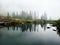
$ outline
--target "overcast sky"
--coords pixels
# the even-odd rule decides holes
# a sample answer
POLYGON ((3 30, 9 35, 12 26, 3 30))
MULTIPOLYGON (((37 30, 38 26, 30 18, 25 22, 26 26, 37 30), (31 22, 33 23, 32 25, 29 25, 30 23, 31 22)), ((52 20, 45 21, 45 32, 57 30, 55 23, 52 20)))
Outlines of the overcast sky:
POLYGON ((13 11, 18 12, 16 11, 20 12, 22 10, 28 11, 29 10, 36 11, 39 15, 36 16, 40 17, 44 12, 44 10, 47 14, 48 18, 51 17, 53 19, 58 19, 60 16, 60 0, 0 0, 0 13, 11 12, 15 12, 13 11))

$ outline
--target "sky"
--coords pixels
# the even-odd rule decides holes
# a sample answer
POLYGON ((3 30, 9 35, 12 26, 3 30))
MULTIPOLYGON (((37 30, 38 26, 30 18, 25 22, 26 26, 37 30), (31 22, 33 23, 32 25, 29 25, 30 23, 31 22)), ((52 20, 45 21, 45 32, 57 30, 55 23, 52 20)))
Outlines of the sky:
POLYGON ((26 12, 31 11, 36 11, 37 13, 37 17, 40 18, 42 14, 44 14, 45 11, 46 13, 48 18, 55 19, 59 19, 60 17, 60 0, 0 0, 0 14, 5 14, 7 12, 20 12, 21 10, 25 10, 26 12))

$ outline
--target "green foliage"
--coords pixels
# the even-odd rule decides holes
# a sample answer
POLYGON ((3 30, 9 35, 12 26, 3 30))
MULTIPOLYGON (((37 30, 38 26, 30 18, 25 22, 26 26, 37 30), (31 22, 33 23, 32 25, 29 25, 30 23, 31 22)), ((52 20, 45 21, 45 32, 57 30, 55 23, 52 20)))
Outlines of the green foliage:
POLYGON ((54 27, 55 26, 60 26, 60 19, 57 20, 52 23, 54 27))
POLYGON ((60 26, 60 19, 56 21, 56 25, 60 26))

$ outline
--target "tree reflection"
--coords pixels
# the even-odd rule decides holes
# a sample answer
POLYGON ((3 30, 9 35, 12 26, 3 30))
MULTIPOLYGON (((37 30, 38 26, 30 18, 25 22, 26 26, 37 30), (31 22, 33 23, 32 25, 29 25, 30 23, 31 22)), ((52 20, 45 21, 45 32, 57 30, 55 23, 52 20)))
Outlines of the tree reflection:
POLYGON ((36 30, 36 24, 34 24, 34 33, 36 30))
POLYGON ((47 24, 45 23, 46 24, 41 24, 41 26, 44 30, 45 32, 47 24))
MULTIPOLYGON (((38 25, 40 24, 37 24, 28 23, 24 24, 18 24, 20 25, 9 27, 8 25, 7 29, 10 30, 10 27, 13 31, 16 30, 18 31, 19 30, 23 32, 27 32, 28 31, 32 32, 32 31, 36 32, 37 31, 38 33, 38 25)), ((45 31, 46 29, 46 24, 42 25, 41 26, 45 31)))
POLYGON ((57 26, 57 33, 60 37, 60 26, 57 26))
MULTIPOLYGON (((32 24, 30 23, 26 23, 28 24, 21 24, 17 26, 12 26, 12 30, 20 30, 18 29, 19 27, 21 31, 24 32, 29 30, 31 33, 32 29, 32 24)), ((10 27, 8 25, 7 29, 9 30, 10 27)))
POLYGON ((8 29, 9 31, 9 26, 7 27, 8 29))
MULTIPOLYGON (((16 26, 9 27, 8 25, 7 29, 10 30, 16 31, 20 30, 22 32, 29 32, 27 31, 31 32, 35 31, 33 32, 38 32, 41 25, 42 29, 44 29, 44 32, 47 28, 46 25, 48 24, 42 24, 44 25, 40 24, 36 24, 28 23, 25 24, 20 24, 16 26), (40 25, 40 26, 39 27, 39 25, 40 25)), ((57 26, 57 30, 52 30, 55 31, 56 31, 59 36, 60 36, 60 26, 57 26)), ((1 36, 1 35, 0 34, 0 36, 1 36)))
POLYGON ((15 26, 12 26, 12 30, 15 30, 15 26))
POLYGON ((22 32, 28 31, 28 29, 31 33, 32 28, 32 24, 30 23, 28 24, 21 24, 20 27, 22 32))
POLYGON ((27 30, 27 25, 25 24, 21 24, 20 27, 22 32, 28 31, 27 30))

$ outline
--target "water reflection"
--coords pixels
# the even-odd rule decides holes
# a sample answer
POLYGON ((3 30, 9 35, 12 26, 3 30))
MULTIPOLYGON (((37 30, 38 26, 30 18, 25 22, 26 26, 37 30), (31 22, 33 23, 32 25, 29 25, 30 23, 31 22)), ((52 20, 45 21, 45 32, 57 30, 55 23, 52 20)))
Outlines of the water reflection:
POLYGON ((37 44, 42 45, 44 44, 45 45, 51 44, 55 45, 56 44, 60 44, 60 40, 57 39, 60 39, 59 37, 60 35, 60 30, 57 30, 55 33, 50 27, 48 30, 47 25, 47 24, 42 25, 40 24, 34 24, 28 23, 30 24, 26 23, 28 24, 19 24, 19 27, 18 25, 16 26, 8 27, 10 26, 0 29, 0 42, 2 42, 2 44, 0 43, 2 45, 8 45, 6 44, 10 45, 8 44, 13 45, 36 45, 34 44, 39 45, 37 44), (57 34, 59 34, 58 38, 57 35, 57 34), (56 32, 57 32, 57 33, 56 34, 56 32))
MULTIPOLYGON (((34 30, 32 30, 33 27, 35 32, 36 30, 36 25, 33 24, 33 26, 30 22, 29 24, 21 24, 18 26, 12 26, 12 30, 20 30, 18 29, 19 27, 21 31, 24 32, 29 30, 30 32, 34 30)), ((7 27, 8 30, 11 30, 9 28, 11 27, 7 27)))
POLYGON ((60 27, 58 25, 57 28, 57 33, 60 37, 60 27))
MULTIPOLYGON (((21 24, 17 26, 13 26, 11 27, 13 31, 14 30, 19 30, 20 28, 20 31, 25 32, 29 31, 31 32, 35 31, 33 32, 38 32, 38 29, 39 25, 40 25, 42 29, 44 29, 45 32, 47 24, 41 25, 39 24, 34 24, 28 23, 26 24, 21 24)), ((10 30, 10 27, 8 25, 7 29, 10 30)))
POLYGON ((45 32, 47 24, 41 24, 41 26, 44 30, 45 32))

